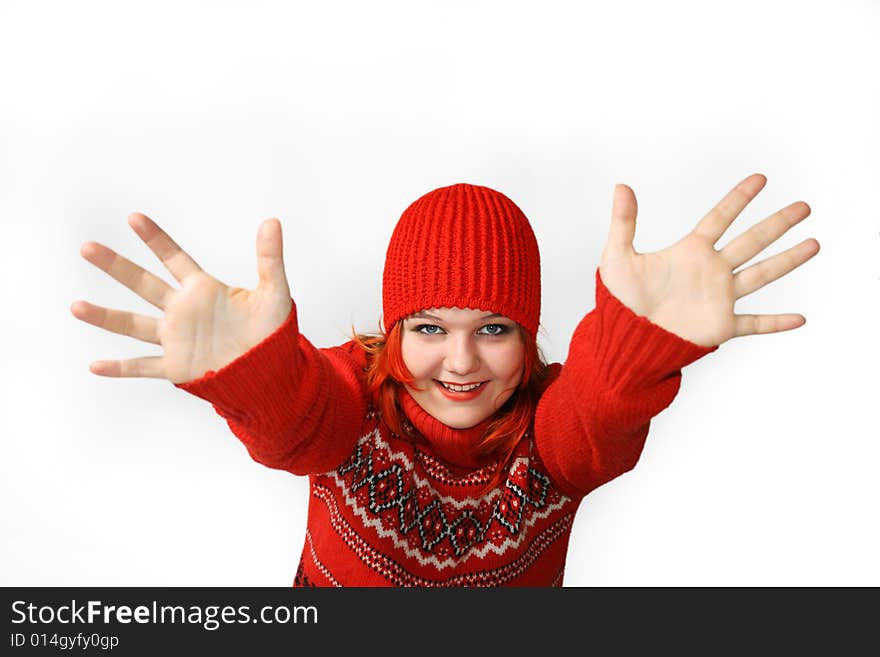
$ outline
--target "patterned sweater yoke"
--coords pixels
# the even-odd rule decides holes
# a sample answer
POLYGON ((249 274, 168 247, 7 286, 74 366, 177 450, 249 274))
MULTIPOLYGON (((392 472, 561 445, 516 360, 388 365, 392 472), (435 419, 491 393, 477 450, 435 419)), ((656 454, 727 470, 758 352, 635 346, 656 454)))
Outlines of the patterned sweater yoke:
POLYGON ((468 458, 491 418, 470 429, 452 429, 431 416, 401 387, 398 399, 410 428, 424 439, 417 442, 393 433, 366 393, 363 375, 367 357, 354 340, 336 347, 316 348, 298 331, 295 304, 285 323, 258 345, 222 369, 176 386, 210 402, 257 462, 309 477, 309 505, 305 541, 293 585, 304 586, 561 586, 572 523, 585 494, 636 466, 653 417, 670 405, 680 386, 681 368, 718 348, 695 345, 635 314, 605 288, 596 269, 596 306, 576 327, 565 364, 553 363, 530 428, 516 447, 499 484, 484 491, 500 464, 468 458))

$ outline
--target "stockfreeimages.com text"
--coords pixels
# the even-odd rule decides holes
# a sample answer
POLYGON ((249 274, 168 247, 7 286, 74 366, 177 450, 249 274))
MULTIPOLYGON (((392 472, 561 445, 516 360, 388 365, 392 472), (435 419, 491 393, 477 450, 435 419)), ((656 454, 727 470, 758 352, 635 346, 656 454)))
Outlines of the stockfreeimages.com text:
POLYGON ((12 603, 13 623, 49 624, 53 623, 122 624, 136 623, 147 624, 197 624, 211 631, 218 629, 222 624, 262 623, 269 624, 306 623, 318 624, 318 612, 316 606, 264 606, 252 615, 250 606, 190 605, 161 605, 155 600, 149 605, 110 605, 98 600, 90 600, 82 604, 72 599, 70 604, 57 605, 38 605, 19 600, 12 603))

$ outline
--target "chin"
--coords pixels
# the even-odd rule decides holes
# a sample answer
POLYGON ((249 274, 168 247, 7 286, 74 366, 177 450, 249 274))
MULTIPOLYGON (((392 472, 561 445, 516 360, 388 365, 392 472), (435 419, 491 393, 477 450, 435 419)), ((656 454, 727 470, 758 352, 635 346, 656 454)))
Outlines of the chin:
POLYGON ((452 428, 457 429, 468 429, 473 427, 480 423, 483 420, 476 420, 474 421, 444 421, 443 423, 452 428))
POLYGON ((485 414, 464 414, 450 413, 443 417, 437 417, 441 422, 452 428, 459 429, 467 429, 475 426, 479 424, 489 416, 485 414))

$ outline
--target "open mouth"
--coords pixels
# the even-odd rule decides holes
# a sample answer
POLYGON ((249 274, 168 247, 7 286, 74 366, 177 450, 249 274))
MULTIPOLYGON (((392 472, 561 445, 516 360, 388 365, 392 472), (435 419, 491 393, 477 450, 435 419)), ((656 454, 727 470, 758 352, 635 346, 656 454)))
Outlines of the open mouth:
POLYGON ((475 385, 470 385, 464 386, 460 385, 448 384, 438 380, 437 383, 444 389, 450 392, 463 393, 472 392, 481 388, 487 383, 485 381, 475 385))
POLYGON ((435 380, 435 383, 442 394, 448 399, 458 402, 463 402, 472 400, 478 397, 482 392, 487 382, 482 382, 475 386, 450 386, 439 381, 435 380))

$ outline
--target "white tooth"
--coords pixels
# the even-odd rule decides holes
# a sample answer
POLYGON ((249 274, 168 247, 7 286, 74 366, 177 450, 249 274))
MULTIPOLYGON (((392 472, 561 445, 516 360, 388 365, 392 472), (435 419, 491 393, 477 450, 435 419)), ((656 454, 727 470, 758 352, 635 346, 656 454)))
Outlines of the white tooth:
POLYGON ((449 390, 461 392, 470 391, 477 388, 482 384, 476 384, 469 386, 460 386, 452 384, 448 384, 441 382, 441 384, 449 390))

